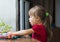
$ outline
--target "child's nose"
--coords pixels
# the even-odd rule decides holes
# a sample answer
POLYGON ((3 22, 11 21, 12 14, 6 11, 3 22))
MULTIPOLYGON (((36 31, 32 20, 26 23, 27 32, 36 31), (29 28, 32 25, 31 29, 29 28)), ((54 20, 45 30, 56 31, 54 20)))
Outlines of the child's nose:
POLYGON ((30 22, 30 17, 29 20, 30 22))
POLYGON ((30 19, 29 17, 29 21, 30 23, 30 19))
POLYGON ((30 23, 30 18, 29 21, 30 23))

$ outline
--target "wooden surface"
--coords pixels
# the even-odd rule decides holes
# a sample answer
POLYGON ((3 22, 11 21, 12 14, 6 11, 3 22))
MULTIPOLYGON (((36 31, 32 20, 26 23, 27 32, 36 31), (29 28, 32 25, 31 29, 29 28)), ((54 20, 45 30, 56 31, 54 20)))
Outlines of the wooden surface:
POLYGON ((0 39, 0 42, 40 42, 36 40, 35 39, 27 38, 26 38, 20 38, 16 39, 0 39))

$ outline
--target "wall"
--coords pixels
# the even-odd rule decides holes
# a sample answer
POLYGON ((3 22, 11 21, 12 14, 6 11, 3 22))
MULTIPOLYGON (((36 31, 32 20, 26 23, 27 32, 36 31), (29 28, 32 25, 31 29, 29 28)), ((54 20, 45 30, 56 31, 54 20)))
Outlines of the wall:
POLYGON ((56 6, 55 11, 56 11, 55 14, 55 19, 56 27, 60 27, 60 0, 56 0, 55 3, 55 8, 56 6))

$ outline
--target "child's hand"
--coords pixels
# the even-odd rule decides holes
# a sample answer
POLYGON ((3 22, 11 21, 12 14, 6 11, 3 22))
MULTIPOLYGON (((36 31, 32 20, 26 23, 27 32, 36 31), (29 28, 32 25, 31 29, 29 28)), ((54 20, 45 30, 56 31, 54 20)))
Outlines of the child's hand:
POLYGON ((15 32, 8 32, 7 37, 7 38, 11 38, 16 35, 12 34, 15 32))

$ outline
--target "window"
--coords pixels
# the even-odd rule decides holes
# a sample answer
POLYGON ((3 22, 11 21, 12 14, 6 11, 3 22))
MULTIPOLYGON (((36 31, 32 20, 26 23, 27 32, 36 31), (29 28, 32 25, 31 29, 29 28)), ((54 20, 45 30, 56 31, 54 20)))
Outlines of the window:
POLYGON ((29 2, 24 0, 18 0, 18 24, 19 30, 21 30, 29 28, 28 15, 29 6, 29 2))

